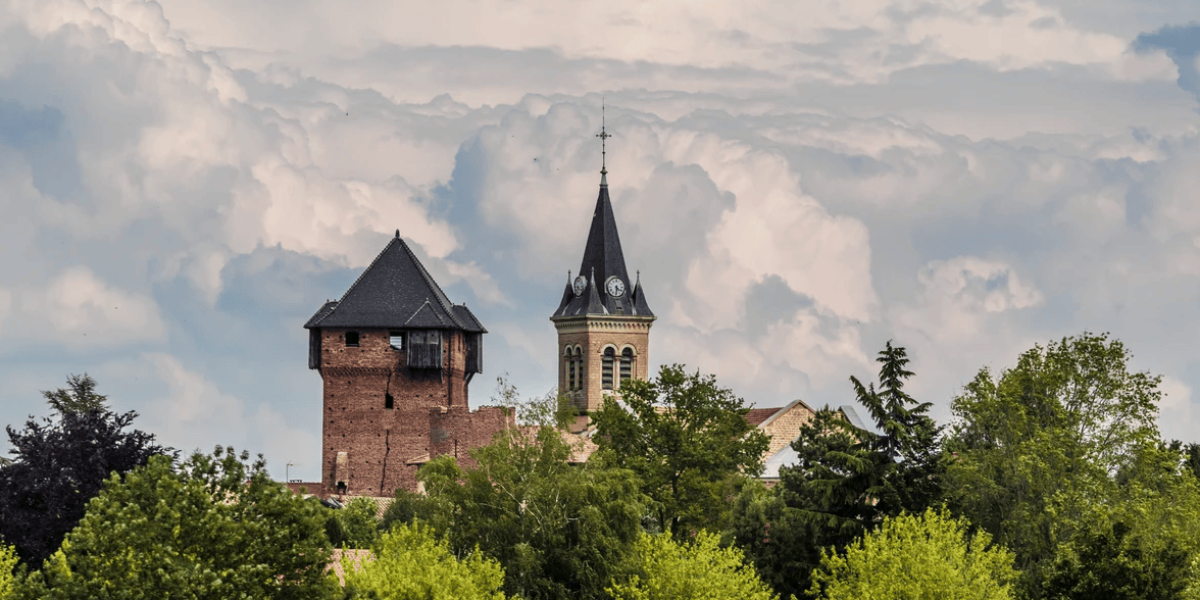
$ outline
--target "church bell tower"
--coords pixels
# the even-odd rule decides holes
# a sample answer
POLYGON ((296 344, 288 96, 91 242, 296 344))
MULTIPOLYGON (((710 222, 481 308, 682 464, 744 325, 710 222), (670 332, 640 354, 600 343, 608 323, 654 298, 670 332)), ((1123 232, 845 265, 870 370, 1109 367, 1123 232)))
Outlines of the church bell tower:
MULTIPOLYGON (((578 276, 568 280, 560 305, 550 318, 557 330, 558 339, 559 391, 568 397, 577 408, 589 411, 598 410, 606 396, 618 393, 622 384, 631 379, 648 379, 648 334, 655 317, 649 308, 638 276, 631 280, 627 271, 608 190, 606 163, 602 160, 600 188, 578 276)), ((608 137, 602 120, 602 157, 605 157, 604 143, 608 137)))

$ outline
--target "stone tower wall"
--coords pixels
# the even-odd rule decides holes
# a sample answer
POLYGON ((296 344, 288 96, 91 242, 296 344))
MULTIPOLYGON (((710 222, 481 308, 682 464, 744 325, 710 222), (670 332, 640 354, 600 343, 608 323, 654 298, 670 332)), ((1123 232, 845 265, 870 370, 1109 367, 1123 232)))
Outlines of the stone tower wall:
POLYGON ((457 407, 468 410, 467 383, 464 379, 465 347, 462 331, 444 331, 442 377, 405 368, 405 352, 391 349, 387 330, 356 329, 360 333, 359 347, 345 347, 344 329, 322 330, 321 374, 324 386, 322 484, 332 491, 336 487, 337 454, 346 451, 348 476, 347 486, 349 493, 364 495, 390 495, 397 487, 416 490, 415 466, 406 465, 406 461, 430 452, 430 409, 457 407), (393 395, 393 409, 385 408, 387 393, 393 395))
POLYGON ((617 357, 614 363, 614 379, 613 392, 619 392, 620 354, 627 345, 633 348, 635 357, 631 376, 636 379, 645 380, 649 378, 649 330, 652 319, 638 319, 627 317, 590 316, 578 319, 557 321, 559 343, 557 347, 559 388, 578 405, 583 406, 590 411, 599 409, 605 393, 602 384, 603 350, 611 344, 617 357), (564 353, 565 348, 577 345, 583 349, 585 368, 582 391, 567 391, 569 381, 564 353))

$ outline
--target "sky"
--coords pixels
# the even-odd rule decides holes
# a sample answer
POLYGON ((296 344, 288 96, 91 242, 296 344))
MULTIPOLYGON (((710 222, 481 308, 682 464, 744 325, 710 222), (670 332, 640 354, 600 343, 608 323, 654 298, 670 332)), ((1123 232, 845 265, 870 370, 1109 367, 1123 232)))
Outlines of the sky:
POLYGON ((813 406, 851 404, 850 376, 874 380, 876 355, 890 339, 912 357, 910 392, 944 422, 953 396, 982 368, 1010 368, 1021 352, 1064 336, 1108 332, 1132 351, 1132 368, 1163 376, 1160 427, 1164 437, 1200 442, 1200 91, 1200 4, 1192 0, 744 0, 739 2, 494 0, 316 2, 311 0, 0 0, 0 422, 16 426, 48 411, 39 391, 62 387, 69 373, 90 373, 116 410, 137 410, 137 426, 184 450, 225 445, 264 454, 274 476, 314 480, 319 476, 321 381, 307 366, 305 321, 327 299, 338 299, 398 229, 454 302, 466 302, 487 328, 484 372, 471 385, 473 407, 489 403, 501 375, 531 397, 556 385, 554 312, 570 269, 577 270, 599 184, 601 103, 606 104, 608 181, 626 259, 658 317, 651 331, 650 366, 677 363, 708 374, 757 407, 782 406, 798 398, 813 406))

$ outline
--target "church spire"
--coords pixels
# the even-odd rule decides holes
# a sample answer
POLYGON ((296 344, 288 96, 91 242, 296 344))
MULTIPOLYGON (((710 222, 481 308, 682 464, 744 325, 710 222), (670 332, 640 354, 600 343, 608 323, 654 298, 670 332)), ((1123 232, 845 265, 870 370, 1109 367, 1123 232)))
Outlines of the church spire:
POLYGON ((605 122, 605 106, 602 98, 602 133, 595 135, 602 140, 602 154, 601 187, 607 187, 606 174, 607 174, 606 165, 606 139, 613 136, 606 133, 605 122))

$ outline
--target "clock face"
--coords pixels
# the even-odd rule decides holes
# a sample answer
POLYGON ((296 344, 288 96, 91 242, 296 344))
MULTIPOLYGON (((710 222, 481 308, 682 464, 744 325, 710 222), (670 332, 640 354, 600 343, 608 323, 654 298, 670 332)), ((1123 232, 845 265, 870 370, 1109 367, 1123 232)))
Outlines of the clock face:
POLYGON ((585 291, 587 283, 586 278, 581 275, 575 278, 572 285, 575 295, 579 296, 585 291))
POLYGON ((614 297, 621 297, 625 292, 625 285, 622 280, 615 276, 610 276, 605 284, 605 288, 609 296, 614 297))

